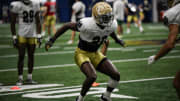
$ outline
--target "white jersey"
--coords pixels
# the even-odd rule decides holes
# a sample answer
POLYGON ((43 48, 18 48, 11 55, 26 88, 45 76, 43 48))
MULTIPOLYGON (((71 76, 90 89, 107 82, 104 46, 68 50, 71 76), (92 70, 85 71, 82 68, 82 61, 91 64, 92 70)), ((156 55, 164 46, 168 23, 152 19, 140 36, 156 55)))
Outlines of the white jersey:
POLYGON ((38 14, 36 13, 40 11, 40 7, 39 3, 33 2, 32 0, 32 3, 28 5, 26 5, 20 1, 14 1, 16 2, 12 2, 11 5, 11 12, 18 14, 18 22, 19 20, 18 25, 19 23, 18 30, 18 34, 19 36, 28 37, 36 37, 36 32, 35 15, 38 14))
POLYGON ((78 1, 73 4, 72 8, 75 12, 76 16, 76 18, 81 18, 85 17, 85 8, 86 8, 84 4, 85 3, 80 2, 82 1, 78 1))
POLYGON ((96 23, 93 17, 88 17, 86 18, 82 18, 78 24, 78 29, 80 32, 79 38, 80 38, 79 44, 78 47, 84 50, 91 51, 96 51, 100 46, 107 38, 109 35, 117 29, 117 23, 115 19, 112 24, 110 26, 106 27, 103 29, 100 28, 96 23))
POLYGON ((115 18, 122 21, 124 20, 124 16, 125 6, 124 2, 120 0, 116 0, 113 4, 113 10, 115 18))
POLYGON ((176 24, 180 25, 180 3, 175 6, 171 8, 165 12, 164 17, 166 17, 168 21, 167 20, 167 24, 176 24))

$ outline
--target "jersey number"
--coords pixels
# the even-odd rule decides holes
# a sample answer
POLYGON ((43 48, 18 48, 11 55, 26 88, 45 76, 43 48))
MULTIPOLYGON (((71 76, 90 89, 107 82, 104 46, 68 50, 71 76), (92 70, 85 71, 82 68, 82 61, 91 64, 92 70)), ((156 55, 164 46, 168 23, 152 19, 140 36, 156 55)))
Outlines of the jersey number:
POLYGON ((28 23, 32 23, 33 21, 34 16, 34 12, 35 11, 31 10, 28 12, 29 11, 24 11, 23 14, 23 22, 28 23))
POLYGON ((102 44, 107 38, 107 36, 103 36, 102 38, 98 36, 95 36, 93 39, 93 43, 102 44))

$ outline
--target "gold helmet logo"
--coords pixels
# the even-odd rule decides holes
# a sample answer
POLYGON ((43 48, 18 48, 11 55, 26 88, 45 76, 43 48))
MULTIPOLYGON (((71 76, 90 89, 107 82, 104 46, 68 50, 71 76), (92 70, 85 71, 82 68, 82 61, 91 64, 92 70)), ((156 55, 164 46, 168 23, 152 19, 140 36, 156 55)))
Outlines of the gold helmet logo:
POLYGON ((96 21, 96 23, 100 24, 101 25, 106 26, 110 24, 112 22, 113 18, 112 9, 110 5, 108 3, 104 2, 100 2, 96 4, 95 4, 92 9, 92 15, 96 21))

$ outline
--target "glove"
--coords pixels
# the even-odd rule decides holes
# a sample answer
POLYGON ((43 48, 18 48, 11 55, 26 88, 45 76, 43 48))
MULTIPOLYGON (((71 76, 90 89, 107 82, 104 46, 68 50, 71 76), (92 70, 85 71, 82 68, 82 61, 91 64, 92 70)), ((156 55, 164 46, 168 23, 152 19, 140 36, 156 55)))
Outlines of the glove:
POLYGON ((47 41, 45 45, 45 49, 47 52, 49 48, 52 47, 52 46, 54 42, 51 38, 48 42, 47 41))
POLYGON ((16 35, 13 35, 13 44, 14 48, 18 48, 18 40, 16 35))
POLYGON ((41 34, 38 34, 37 37, 37 41, 39 49, 42 43, 42 39, 41 34))
POLYGON ((126 46, 124 41, 122 40, 118 40, 115 42, 119 44, 123 47, 125 47, 126 46))
POLYGON ((148 64, 151 64, 155 62, 155 55, 151 56, 148 58, 148 64))

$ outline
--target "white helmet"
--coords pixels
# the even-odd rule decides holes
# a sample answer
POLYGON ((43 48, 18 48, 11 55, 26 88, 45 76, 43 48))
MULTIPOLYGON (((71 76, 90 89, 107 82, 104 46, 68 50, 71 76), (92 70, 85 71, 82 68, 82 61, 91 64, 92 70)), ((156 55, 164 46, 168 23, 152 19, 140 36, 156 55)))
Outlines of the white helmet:
POLYGON ((31 3, 33 1, 29 0, 19 0, 21 1, 25 4, 27 4, 27 5, 31 3))
POLYGON ((99 2, 95 4, 92 9, 92 15, 95 20, 97 24, 104 26, 110 26, 112 23, 114 18, 111 6, 107 3, 105 2, 99 2))
POLYGON ((179 3, 180 3, 180 0, 167 0, 168 6, 170 8, 174 6, 179 3))

